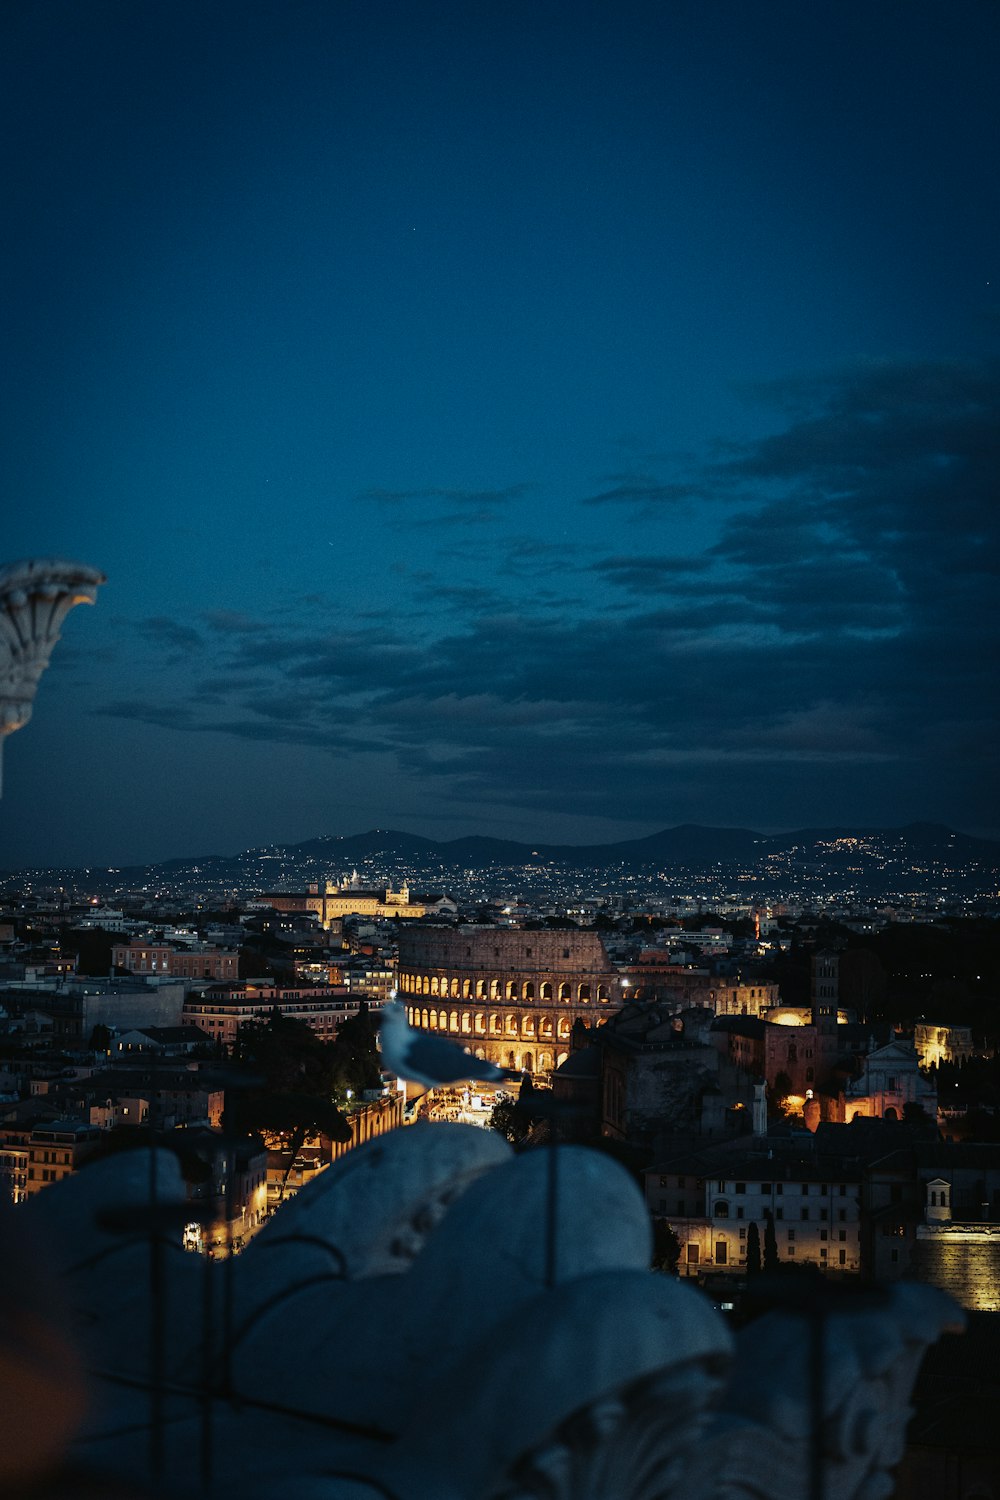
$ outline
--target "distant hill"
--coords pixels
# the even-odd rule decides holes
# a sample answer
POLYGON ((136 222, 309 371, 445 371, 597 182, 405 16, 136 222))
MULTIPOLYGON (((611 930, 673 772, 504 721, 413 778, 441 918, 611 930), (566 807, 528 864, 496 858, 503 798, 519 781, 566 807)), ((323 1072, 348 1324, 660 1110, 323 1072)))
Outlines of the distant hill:
MULTIPOLYGON (((613 872, 617 870, 711 872, 766 870, 770 874, 808 872, 821 879, 823 873, 857 872, 860 886, 872 886, 887 871, 1000 869, 1000 842, 979 839, 935 823, 915 823, 899 828, 812 828, 767 835, 747 829, 685 824, 635 839, 595 845, 528 843, 476 835, 443 841, 390 829, 375 829, 352 835, 322 835, 296 844, 259 846, 231 856, 212 854, 108 871, 104 884, 193 883, 199 881, 261 888, 340 876, 358 867, 384 866, 384 878, 398 878, 401 867, 419 881, 447 877, 449 871, 528 871, 541 867, 613 872)), ((61 883, 82 872, 59 870, 61 883)), ((88 876, 92 885, 99 873, 91 869, 88 876)))

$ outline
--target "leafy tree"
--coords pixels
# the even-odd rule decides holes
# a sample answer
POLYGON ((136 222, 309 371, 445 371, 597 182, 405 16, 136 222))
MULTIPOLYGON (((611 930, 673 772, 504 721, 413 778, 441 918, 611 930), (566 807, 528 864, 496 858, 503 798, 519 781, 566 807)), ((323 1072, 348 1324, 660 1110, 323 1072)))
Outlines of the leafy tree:
POLYGON ((62 939, 63 951, 77 954, 77 971, 84 976, 105 976, 111 973, 113 945, 120 941, 120 937, 101 928, 66 929, 62 939))
POLYGON ((90 1050, 108 1053, 112 1039, 112 1032, 107 1026, 98 1022, 93 1028, 87 1045, 90 1050))
POLYGON ((770 1210, 765 1210, 765 1229, 763 1253, 763 1270, 767 1273, 774 1273, 778 1271, 780 1264, 778 1256, 777 1242, 773 1216, 770 1210))
POLYGON ((653 1218, 653 1251, 651 1268, 666 1274, 676 1275, 681 1250, 681 1246, 678 1236, 667 1220, 660 1218, 653 1218))
POLYGON ((761 1271, 761 1247, 759 1231, 756 1223, 752 1221, 748 1228, 746 1247, 746 1269, 748 1275, 755 1275, 761 1271))
POLYGON ((367 1089, 378 1089, 381 1084, 381 1067, 377 1044, 377 1028, 367 1004, 362 1002, 357 1015, 346 1019, 339 1027, 333 1044, 336 1087, 345 1093, 349 1088, 356 1096, 367 1089))
POLYGON ((342 1090, 342 1062, 336 1055, 336 1044, 323 1043, 306 1023, 283 1015, 275 1007, 266 1023, 255 1023, 239 1028, 233 1058, 247 1086, 227 1087, 224 1126, 233 1135, 256 1132, 283 1136, 288 1157, 285 1182, 307 1137, 320 1134, 344 1143, 351 1138, 350 1128, 334 1103, 334 1092, 342 1090))
POLYGON ((529 1132, 531 1123, 526 1113, 518 1108, 518 1101, 506 1094, 500 1093, 497 1097, 490 1114, 488 1125, 516 1148, 524 1142, 529 1132))
POLYGON ((841 1004, 856 1011, 863 1023, 884 1019, 887 988, 887 977, 881 961, 869 948, 857 948, 843 953, 840 958, 839 969, 839 996, 841 1004))
POLYGON ((311 1093, 330 1098, 334 1092, 336 1067, 332 1048, 320 1040, 305 1022, 283 1015, 276 1007, 266 1022, 250 1023, 239 1028, 232 1057, 238 1068, 259 1077, 259 1087, 266 1093, 311 1093))

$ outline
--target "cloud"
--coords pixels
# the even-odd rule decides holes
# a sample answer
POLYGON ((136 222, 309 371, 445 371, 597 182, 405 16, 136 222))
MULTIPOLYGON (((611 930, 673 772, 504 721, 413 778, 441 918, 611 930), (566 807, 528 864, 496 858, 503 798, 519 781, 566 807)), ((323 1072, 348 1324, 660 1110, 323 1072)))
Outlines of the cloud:
MULTIPOLYGON (((678 581, 705 573, 712 566, 711 559, 705 556, 632 555, 607 557, 589 564, 589 570, 600 573, 609 581, 633 593, 643 595, 678 592, 678 581)), ((704 594, 704 584, 700 582, 695 586, 704 594)))
POLYGON ((606 481, 609 487, 584 498, 582 503, 591 506, 619 503, 649 505, 673 504, 701 497, 701 493, 688 482, 664 482, 651 474, 643 473, 625 473, 607 476, 606 481))
MULTIPOLYGON (((534 809, 640 820, 750 821, 756 800, 772 826, 835 816, 837 806, 869 821, 943 814, 943 805, 978 809, 969 822, 989 823, 997 726, 993 670, 997 654, 996 578, 1000 444, 1000 381, 993 366, 906 364, 869 367, 768 388, 783 426, 753 442, 714 449, 685 493, 712 494, 715 539, 699 555, 670 551, 666 529, 649 528, 649 551, 523 533, 495 546, 442 547, 440 569, 399 570, 394 615, 332 627, 328 605, 256 618, 218 611, 205 615, 204 672, 163 706, 163 691, 124 692, 101 711, 183 730, 319 748, 341 757, 373 754, 457 807, 534 809)), ((680 489, 631 475, 632 499, 680 499, 680 489)), ((385 496, 387 503, 456 501, 457 492, 438 490, 385 496)), ((171 641, 170 621, 145 622, 149 638, 171 641)), ((484 493, 461 492, 473 512, 484 493)))
POLYGON ((155 616, 138 622, 135 628, 139 633, 155 643, 184 652, 201 649, 204 638, 194 628, 165 616, 155 616))

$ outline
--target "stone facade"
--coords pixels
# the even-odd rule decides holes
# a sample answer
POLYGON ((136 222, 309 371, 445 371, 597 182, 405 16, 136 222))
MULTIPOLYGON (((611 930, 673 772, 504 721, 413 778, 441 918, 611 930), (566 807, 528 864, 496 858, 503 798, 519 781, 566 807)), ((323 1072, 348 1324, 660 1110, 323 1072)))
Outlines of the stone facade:
POLYGON ((322 888, 317 884, 311 885, 305 893, 268 892, 260 900, 280 913, 314 913, 325 930, 332 930, 345 916, 358 915, 387 918, 421 919, 431 915, 453 915, 458 911, 455 903, 444 894, 423 895, 412 893, 405 882, 397 892, 391 888, 363 889, 353 884, 342 887, 326 882, 322 888))
POLYGON ((918 1022, 914 1028, 914 1044, 921 1068, 927 1068, 945 1063, 964 1062, 973 1055, 972 1027, 918 1022))
POLYGON ((502 1066, 534 1074, 548 1074, 568 1058, 571 1028, 578 1018, 590 1025, 615 1013, 621 1002, 621 987, 599 933, 577 929, 541 931, 430 927, 401 932, 399 943, 398 990, 411 1025, 432 1031, 444 1030, 458 1037, 476 1054, 502 1066))
POLYGON ((323 1041, 332 1041, 340 1024, 350 1016, 358 1015, 360 999, 351 996, 345 986, 311 987, 288 989, 248 981, 242 984, 222 984, 210 986, 200 993, 192 994, 183 1002, 183 1024, 197 1027, 211 1039, 229 1049, 234 1045, 240 1026, 256 1022, 266 1022, 274 1010, 285 1016, 306 1022, 323 1041))
POLYGON ((746 1273, 746 1244, 750 1223, 756 1222, 762 1247, 767 1217, 772 1218, 779 1261, 788 1264, 810 1264, 837 1277, 856 1275, 862 1270, 861 1187, 859 1178, 846 1167, 825 1169, 812 1164, 779 1162, 750 1155, 715 1167, 711 1177, 708 1162, 673 1163, 666 1169, 646 1172, 647 1201, 653 1214, 668 1219, 681 1244, 678 1272, 682 1277, 698 1277, 708 1269, 739 1276, 746 1273))
POLYGON ((4 1287, 23 1317, 0 1319, 0 1363, 8 1440, 0 1450, 0 1489, 41 1495, 106 1493, 240 1496, 242 1500, 358 1500, 378 1496, 404 1500, 679 1500, 690 1495, 801 1500, 812 1456, 826 1500, 876 1500, 894 1490, 890 1472, 903 1452, 912 1383, 928 1345, 964 1320, 951 1299, 930 1286, 899 1285, 866 1302, 815 1301, 826 1356, 823 1382, 816 1381, 803 1303, 778 1308, 735 1333, 704 1296, 648 1268, 652 1247, 648 1214, 630 1176, 604 1155, 561 1145, 557 1172, 548 1150, 513 1155, 495 1132, 437 1124, 389 1132, 325 1171, 264 1225, 239 1257, 216 1264, 173 1252, 154 1262, 142 1225, 166 1220, 187 1197, 176 1159, 166 1153, 120 1153, 9 1212, 3 1227, 4 1287), (124 1212, 137 1231, 117 1236, 107 1220, 124 1212))
POLYGON ((239 954, 234 951, 213 948, 207 949, 178 949, 166 944, 133 943, 115 945, 112 951, 112 964, 117 969, 124 969, 140 975, 167 974, 173 977, 196 979, 208 978, 217 981, 233 981, 239 977, 239 954))

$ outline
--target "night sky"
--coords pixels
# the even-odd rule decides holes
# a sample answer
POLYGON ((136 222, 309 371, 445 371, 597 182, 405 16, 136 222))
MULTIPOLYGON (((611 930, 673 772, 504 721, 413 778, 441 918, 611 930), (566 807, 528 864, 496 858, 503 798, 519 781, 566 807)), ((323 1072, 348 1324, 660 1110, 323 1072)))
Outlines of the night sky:
POLYGON ((7 740, 0 820, 0 865, 135 862, 384 826, 445 838, 472 832, 579 843, 624 837, 687 821, 776 829, 933 820, 996 835, 997 478, 1000 473, 999 8, 989 0, 551 0, 13 1, 0 18, 4 231, 1 242, 3 561, 58 554, 104 569, 98 608, 71 613, 28 728, 7 740))

